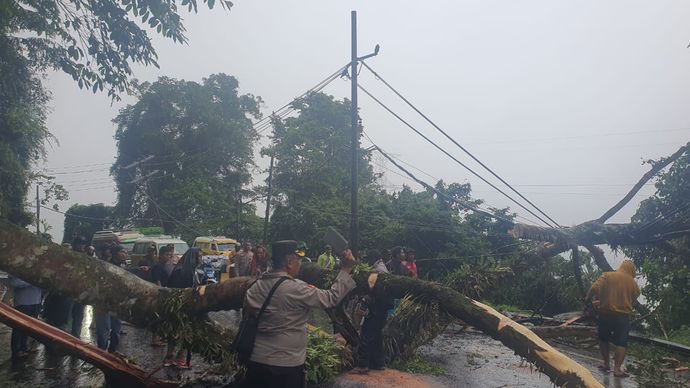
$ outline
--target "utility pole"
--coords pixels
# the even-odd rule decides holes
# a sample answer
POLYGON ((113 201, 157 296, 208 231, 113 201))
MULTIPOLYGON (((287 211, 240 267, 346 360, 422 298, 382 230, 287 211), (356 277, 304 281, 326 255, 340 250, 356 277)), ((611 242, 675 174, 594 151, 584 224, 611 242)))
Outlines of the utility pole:
POLYGON ((376 45, 374 53, 359 57, 357 51, 357 18, 356 11, 351 11, 351 59, 350 68, 351 90, 351 144, 352 150, 351 181, 351 199, 350 248, 356 256, 359 248, 359 231, 358 208, 358 163, 360 150, 359 141, 359 126, 357 84, 357 68, 360 61, 377 55, 379 51, 380 46, 376 45))
POLYGON ((40 205, 39 188, 39 184, 37 184, 36 187, 36 232, 40 237, 40 205))
POLYGON ((269 170, 268 183, 266 202, 266 207, 264 223, 263 236, 263 243, 268 245, 268 239, 267 239, 269 223, 270 209, 270 203, 272 195, 272 178, 274 163, 274 156, 275 155, 271 154, 269 170))
POLYGON ((351 62, 350 66, 351 84, 351 144, 352 150, 351 173, 351 203, 350 242, 350 247, 356 256, 358 252, 358 234, 359 230, 358 213, 358 171, 359 137, 357 87, 357 67, 358 63, 357 52, 357 15, 354 9, 351 13, 351 62))

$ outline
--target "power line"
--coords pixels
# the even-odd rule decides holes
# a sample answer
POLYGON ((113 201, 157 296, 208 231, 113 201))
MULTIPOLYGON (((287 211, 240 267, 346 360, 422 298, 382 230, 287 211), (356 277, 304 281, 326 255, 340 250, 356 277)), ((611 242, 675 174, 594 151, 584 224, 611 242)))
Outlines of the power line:
POLYGON ((159 221, 155 219, 141 218, 121 218, 117 217, 109 218, 104 218, 84 216, 63 212, 52 208, 47 206, 41 205, 41 208, 60 214, 64 215, 66 217, 76 218, 95 221, 106 221, 113 222, 117 220, 132 221, 159 221))
POLYGON ((414 105, 401 94, 387 82, 368 65, 363 60, 362 62, 363 66, 367 68, 371 72, 392 91, 435 128, 458 147, 501 182, 513 191, 517 195, 524 200, 555 225, 560 228, 560 225, 537 206, 529 200, 512 186, 465 148, 446 132, 437 125, 424 114, 414 105))
MULTIPOLYGON (((375 165, 390 172, 408 180, 418 183, 418 181, 412 178, 408 175, 403 174, 391 169, 386 166, 382 164, 375 163, 375 165)), ((516 214, 516 218, 519 218, 528 223, 536 225, 538 223, 533 220, 521 216, 516 214)), ((404 161, 400 158, 394 157, 398 161, 411 167, 423 173, 423 171, 417 168, 413 165, 404 161)), ((371 138, 365 133, 365 137, 371 142, 371 138)), ((430 176, 434 179, 438 180, 440 179, 430 176)), ((375 146, 373 142, 371 144, 375 146)), ((401 185, 397 187, 402 187, 401 185)), ((394 156, 388 155, 392 157, 394 156)), ((421 186, 425 187, 424 185, 421 186)))
POLYGON ((110 169, 110 167, 105 167, 107 168, 102 168, 90 169, 73 171, 65 172, 49 172, 50 175, 57 175, 74 174, 78 174, 91 172, 100 171, 105 171, 110 169))
POLYGON ((67 170, 75 168, 80 168, 91 167, 109 165, 113 163, 97 163, 95 164, 86 164, 80 165, 64 166, 60 166, 52 168, 46 168, 47 172, 48 171, 67 170))
MULTIPOLYGON (((492 183, 453 156, 414 127, 393 111, 359 84, 358 85, 359 88, 391 114, 408 127, 435 147, 467 170, 510 200, 538 219, 550 228, 552 225, 530 209, 529 209, 516 200, 492 183)), ((393 164, 398 164, 391 160, 393 164)))
POLYGON ((448 195, 419 179, 406 169, 399 164, 379 147, 367 136, 368 139, 383 156, 418 183, 428 189, 434 192, 438 195, 450 201, 457 203, 465 208, 473 211, 508 223, 513 224, 513 221, 503 217, 478 208, 466 202, 448 195))
POLYGON ((651 130, 645 130, 625 132, 614 132, 580 135, 568 136, 550 137, 526 138, 522 138, 515 140, 503 140, 493 141, 489 143, 475 143, 478 144, 505 144, 526 143, 542 141, 567 140, 585 138, 592 138, 616 136, 626 136, 638 134, 674 132, 681 131, 688 131, 690 128, 675 128, 651 130))
MULTIPOLYGON (((337 70, 308 90, 276 110, 274 113, 279 113, 287 108, 290 108, 294 101, 298 100, 305 97, 311 93, 320 91, 338 77, 349 65, 348 63, 337 70)), ((261 129, 256 132, 261 133, 270 126, 270 119, 273 115, 269 115, 252 124, 253 127, 256 128, 261 125, 261 129), (266 120, 268 120, 268 126, 266 126, 266 120)))

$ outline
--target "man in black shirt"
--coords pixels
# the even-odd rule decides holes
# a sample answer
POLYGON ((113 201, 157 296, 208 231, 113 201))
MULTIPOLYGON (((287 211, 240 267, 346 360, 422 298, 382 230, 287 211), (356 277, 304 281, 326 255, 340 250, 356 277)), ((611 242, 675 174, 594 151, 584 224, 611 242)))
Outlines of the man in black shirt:
POLYGON ((151 270, 151 281, 159 286, 166 287, 169 276, 175 266, 172 264, 173 248, 172 246, 162 246, 159 251, 158 263, 154 264, 151 270))

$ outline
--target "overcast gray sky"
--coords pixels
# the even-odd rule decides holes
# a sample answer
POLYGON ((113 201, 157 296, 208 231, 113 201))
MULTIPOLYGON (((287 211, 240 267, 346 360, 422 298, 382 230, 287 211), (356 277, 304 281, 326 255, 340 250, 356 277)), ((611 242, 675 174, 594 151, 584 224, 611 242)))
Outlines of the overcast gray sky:
MULTIPOLYGON (((690 49, 685 47, 690 43, 690 3, 686 1, 380 1, 236 1, 231 11, 199 9, 199 14, 183 13, 190 44, 178 45, 153 35, 161 68, 135 68, 138 79, 152 81, 161 75, 198 81, 212 73, 223 72, 239 78, 241 92, 262 96, 267 114, 283 105, 349 61, 350 41, 350 10, 358 10, 360 54, 368 53, 379 42, 381 53, 367 62, 441 127, 564 226, 596 218, 623 196, 648 168, 641 161, 671 154, 690 139, 690 49)), ((106 95, 81 91, 71 79, 60 73, 50 73, 47 84, 54 96, 48 126, 59 142, 49 152, 46 166, 70 192, 70 200, 60 205, 63 211, 74 203, 115 203, 116 193, 108 169, 116 154, 112 119, 129 98, 113 105, 106 95)), ((360 94, 361 114, 366 133, 385 150, 429 175, 416 171, 420 178, 473 183, 474 195, 499 208, 510 203, 418 137, 364 95, 360 94)), ((470 160, 363 70, 361 83, 419 129, 471 166, 470 160)), ((376 157, 376 168, 386 173, 383 182, 390 190, 407 183, 417 190, 421 187, 390 171, 396 168, 376 157)), ((627 222, 641 200, 654 192, 648 185, 626 209, 610 221, 627 222)), ((44 210, 54 238, 62 239, 63 216, 44 210)), ((339 98, 349 97, 349 83, 338 79, 324 91, 339 98)), ((522 210, 519 215, 534 219, 522 210)), ((257 174, 255 184, 264 178, 257 174)))

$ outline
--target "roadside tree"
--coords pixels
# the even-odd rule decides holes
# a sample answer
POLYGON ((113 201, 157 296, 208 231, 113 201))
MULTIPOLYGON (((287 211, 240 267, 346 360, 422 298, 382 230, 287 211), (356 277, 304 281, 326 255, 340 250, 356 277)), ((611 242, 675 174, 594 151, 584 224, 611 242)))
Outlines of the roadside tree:
POLYGON ((251 118, 258 118, 260 99, 250 94, 239 95, 238 82, 234 77, 223 74, 213 74, 200 83, 163 77, 156 82, 137 85, 137 102, 122 109, 114 121, 118 127, 116 134, 118 153, 117 159, 111 170, 119 192, 115 215, 136 225, 161 225, 166 233, 179 234, 188 239, 205 234, 225 234, 242 238, 243 223, 255 216, 255 206, 244 199, 252 195, 246 188, 250 182, 254 165, 252 157, 253 143, 257 138, 251 118))

